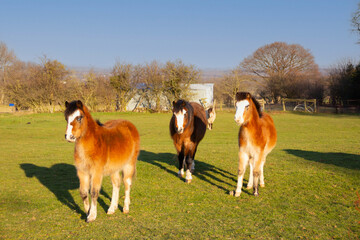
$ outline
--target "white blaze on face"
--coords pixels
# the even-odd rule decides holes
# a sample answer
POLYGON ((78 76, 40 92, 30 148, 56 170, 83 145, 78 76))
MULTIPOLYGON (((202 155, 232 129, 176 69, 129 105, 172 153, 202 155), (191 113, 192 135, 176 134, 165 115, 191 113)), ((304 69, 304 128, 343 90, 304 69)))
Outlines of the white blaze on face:
POLYGON ((182 132, 183 134, 184 129, 183 124, 184 126, 184 121, 185 115, 187 111, 184 109, 180 110, 179 112, 175 113, 174 114, 176 118, 177 124, 177 132, 181 134, 182 132))
POLYGON ((235 115, 234 120, 240 125, 244 123, 244 120, 243 115, 246 108, 246 107, 250 105, 249 101, 247 100, 241 100, 243 101, 238 101, 236 104, 236 111, 235 115))
POLYGON ((75 119, 81 115, 80 111, 78 110, 76 110, 73 114, 69 115, 68 119, 68 123, 66 131, 66 140, 70 142, 74 142, 75 140, 76 139, 71 136, 73 136, 72 133, 73 126, 71 124, 75 119))

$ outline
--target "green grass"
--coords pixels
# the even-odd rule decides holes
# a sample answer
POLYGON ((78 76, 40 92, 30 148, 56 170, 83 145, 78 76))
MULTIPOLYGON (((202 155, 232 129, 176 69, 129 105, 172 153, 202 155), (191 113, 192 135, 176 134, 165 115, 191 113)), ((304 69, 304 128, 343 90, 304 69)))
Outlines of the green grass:
MULTIPOLYGON (((127 216, 122 213, 124 190, 122 186, 118 212, 108 217, 106 211, 109 206, 112 189, 109 176, 104 178, 102 191, 98 203, 98 216, 95 222, 86 224, 82 201, 78 193, 78 181, 73 163, 73 153, 74 145, 64 140, 66 123, 62 114, 40 114, 19 116, 8 114, 0 114, 0 238, 9 239, 159 239, 304 239, 360 239, 360 213, 355 208, 356 192, 360 192, 360 120, 359 116, 331 115, 273 114, 278 133, 278 145, 268 157, 265 167, 265 188, 260 188, 260 196, 256 198, 246 188, 238 199, 227 194, 235 189, 237 168, 237 141, 238 127, 233 120, 233 113, 219 112, 212 131, 208 131, 199 146, 196 158, 196 169, 192 184, 188 185, 177 177, 176 153, 169 135, 168 124, 171 114, 127 113, 95 113, 94 117, 103 121, 119 118, 128 119, 136 125, 141 135, 141 152, 137 166, 137 176, 132 189, 130 211, 127 216)), ((244 185, 249 176, 246 171, 244 185)))

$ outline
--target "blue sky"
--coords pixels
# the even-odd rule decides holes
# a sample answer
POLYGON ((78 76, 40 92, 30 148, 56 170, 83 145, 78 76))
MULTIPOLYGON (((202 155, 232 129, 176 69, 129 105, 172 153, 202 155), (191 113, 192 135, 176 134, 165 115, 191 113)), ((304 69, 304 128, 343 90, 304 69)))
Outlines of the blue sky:
POLYGON ((351 14, 356 10, 358 1, 352 0, 219 0, 196 0, 168 1, 154 0, 101 1, 63 0, 59 1, 51 0, 42 1, 0 0, 0 40, 13 50, 20 60, 37 62, 44 55, 51 59, 55 59, 70 67, 88 67, 111 68, 117 61, 135 64, 141 64, 155 60, 164 63, 169 60, 180 59, 187 64, 193 64, 201 69, 211 68, 220 69, 228 69, 236 67, 244 58, 250 55, 259 47, 277 41, 300 44, 314 55, 316 63, 323 68, 330 67, 345 59, 360 60, 360 45, 356 43, 358 38, 351 30, 351 14))

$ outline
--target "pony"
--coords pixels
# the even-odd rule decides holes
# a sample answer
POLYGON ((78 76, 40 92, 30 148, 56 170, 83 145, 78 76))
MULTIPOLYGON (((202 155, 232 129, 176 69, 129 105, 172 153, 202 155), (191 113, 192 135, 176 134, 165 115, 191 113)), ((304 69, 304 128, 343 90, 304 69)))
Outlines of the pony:
POLYGON ((236 123, 240 126, 238 137, 239 153, 239 161, 237 185, 235 193, 233 191, 229 194, 239 197, 241 193, 241 189, 243 184, 243 179, 246 168, 249 162, 250 168, 250 174, 247 189, 253 188, 253 194, 257 197, 259 194, 258 189, 259 177, 260 179, 260 187, 265 187, 264 178, 264 172, 263 170, 267 155, 272 151, 276 144, 277 138, 277 132, 272 118, 267 114, 261 111, 260 103, 248 92, 238 92, 236 95, 236 111, 234 119, 236 123))
POLYGON ((215 99, 214 102, 213 107, 210 107, 210 108, 206 110, 207 126, 209 130, 212 130, 213 126, 213 124, 216 118, 215 105, 215 99))
POLYGON ((113 214, 118 207, 119 192, 121 180, 119 173, 122 172, 122 177, 125 187, 125 197, 123 210, 124 214, 129 212, 130 198, 130 190, 136 170, 136 164, 140 148, 140 141, 139 134, 135 126, 131 122, 124 120, 112 120, 103 124, 93 119, 87 107, 79 100, 65 103, 66 109, 64 113, 67 124, 65 139, 69 142, 75 142, 74 156, 77 173, 80 183, 79 191, 84 204, 85 211, 87 214, 87 222, 91 222, 95 220, 97 215, 97 201, 101 187, 103 176, 110 175, 113 187, 111 203, 109 208, 106 214, 113 214), (90 188, 91 206, 89 203, 89 190, 90 188))
POLYGON ((197 149, 199 143, 203 138, 206 132, 206 128, 207 122, 205 111, 203 107, 199 104, 195 102, 188 102, 184 100, 178 100, 177 102, 173 101, 173 108, 172 110, 173 114, 171 118, 169 127, 172 140, 178 154, 179 170, 178 174, 179 178, 184 177, 184 164, 186 168, 186 172, 185 183, 191 183, 192 179, 191 171, 192 173, 195 169, 194 164, 194 160, 197 149))

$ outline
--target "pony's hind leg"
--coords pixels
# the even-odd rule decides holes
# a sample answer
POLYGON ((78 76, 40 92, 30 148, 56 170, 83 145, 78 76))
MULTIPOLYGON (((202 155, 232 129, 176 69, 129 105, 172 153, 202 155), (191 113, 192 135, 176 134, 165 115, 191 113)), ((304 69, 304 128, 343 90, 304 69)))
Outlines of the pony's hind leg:
POLYGON ((91 177, 91 203, 89 213, 87 217, 87 222, 91 222, 95 220, 97 216, 97 201, 101 187, 102 179, 102 172, 99 170, 98 170, 94 172, 94 173, 91 177))
POLYGON ((90 182, 90 178, 89 174, 87 174, 81 171, 77 171, 77 174, 79 179, 80 185, 79 189, 80 195, 83 201, 84 205, 85 213, 88 214, 90 209, 88 193, 89 193, 90 182))
POLYGON ((129 213, 130 197, 130 193, 133 177, 135 174, 135 165, 129 164, 125 166, 123 170, 123 180, 125 188, 125 198, 124 202, 123 213, 129 213))
POLYGON ((264 158, 263 153, 260 153, 258 157, 254 159, 254 163, 253 178, 254 176, 253 187, 254 191, 253 192, 254 196, 258 196, 259 194, 258 190, 259 184, 259 180, 261 177, 262 168, 264 163, 264 158))
POLYGON ((253 164, 254 164, 251 158, 249 161, 249 177, 247 187, 247 189, 252 189, 253 187, 253 164))
POLYGON ((184 154, 182 150, 181 152, 179 152, 178 156, 179 168, 178 166, 179 171, 178 172, 178 176, 179 178, 184 177, 184 154))
POLYGON ((192 162, 191 169, 191 173, 194 173, 195 169, 195 155, 197 151, 197 146, 196 146, 193 154, 192 155, 192 162))
POLYGON ((189 155, 187 155, 185 160, 186 162, 186 171, 185 182, 189 184, 190 182, 191 184, 192 179, 192 175, 191 171, 193 160, 191 156, 189 155))
POLYGON ((119 193, 121 181, 121 179, 118 171, 111 175, 111 178, 113 189, 112 195, 111 204, 107 212, 107 214, 113 214, 116 210, 118 207, 119 193))
POLYGON ((264 176, 264 169, 263 171, 265 162, 264 160, 261 164, 260 169, 260 187, 265 187, 264 176))

